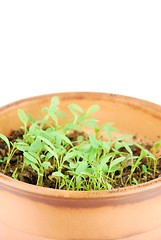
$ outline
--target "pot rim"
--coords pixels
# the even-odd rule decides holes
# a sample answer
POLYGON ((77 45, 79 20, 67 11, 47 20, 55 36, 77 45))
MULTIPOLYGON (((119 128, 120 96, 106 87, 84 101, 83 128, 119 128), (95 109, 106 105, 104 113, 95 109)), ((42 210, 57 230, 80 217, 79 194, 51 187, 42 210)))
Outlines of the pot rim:
MULTIPOLYGON (((45 187, 37 186, 16 180, 1 173, 0 174, 0 188, 6 188, 12 191, 22 192, 33 195, 38 195, 59 198, 72 198, 76 199, 79 198, 84 199, 89 198, 93 199, 94 198, 111 198, 122 197, 130 195, 137 194, 149 191, 152 189, 161 188, 161 177, 158 178, 145 183, 140 184, 121 188, 109 190, 103 190, 83 191, 65 190, 53 189, 45 187)), ((60 92, 58 93, 52 93, 40 95, 22 99, 8 104, 0 108, 0 112, 8 109, 9 108, 13 108, 16 106, 22 105, 28 102, 32 102, 36 101, 41 98, 49 99, 53 96, 58 96, 62 99, 69 99, 78 98, 76 99, 95 97, 95 99, 111 99, 114 101, 118 101, 132 106, 138 108, 143 108, 143 110, 147 112, 152 113, 160 112, 159 118, 161 119, 161 106, 155 103, 145 100, 133 97, 117 94, 98 92, 60 92)), ((157 114, 153 115, 158 118, 157 114)))
POLYGON ((158 178, 145 183, 140 184, 126 187, 109 190, 101 190, 85 191, 67 190, 63 190, 55 189, 44 187, 34 185, 19 181, 0 173, 0 188, 7 189, 13 192, 20 192, 28 195, 45 197, 45 196, 54 198, 81 199, 89 199, 118 198, 130 196, 135 194, 135 195, 157 189, 157 188, 161 190, 161 177, 158 178))

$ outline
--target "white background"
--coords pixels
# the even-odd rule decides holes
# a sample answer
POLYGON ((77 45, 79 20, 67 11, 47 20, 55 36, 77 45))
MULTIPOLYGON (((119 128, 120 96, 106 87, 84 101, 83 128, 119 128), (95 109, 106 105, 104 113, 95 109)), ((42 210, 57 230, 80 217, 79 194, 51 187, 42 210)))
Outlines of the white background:
POLYGON ((161 104, 161 88, 160 86, 161 78, 161 1, 126 0, 96 1, 83 0, 79 1, 63 0, 52 1, 48 0, 14 0, 10 1, 6 0, 0 0, 0 106, 24 98, 47 93, 73 91, 93 91, 117 93, 144 99, 161 104))

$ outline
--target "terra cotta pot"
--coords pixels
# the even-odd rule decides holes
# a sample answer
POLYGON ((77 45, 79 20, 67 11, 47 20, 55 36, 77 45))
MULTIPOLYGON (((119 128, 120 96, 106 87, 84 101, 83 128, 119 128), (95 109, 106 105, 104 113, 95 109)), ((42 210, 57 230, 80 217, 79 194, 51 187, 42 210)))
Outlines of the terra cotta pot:
MULTIPOLYGON (((161 178, 139 185, 119 189, 87 192, 81 191, 73 191, 57 190, 35 186, 12 179, 0 173, 0 239, 3 240, 118 240, 161 240, 161 178)), ((0 133, 9 134, 12 129, 18 128, 21 124, 17 115, 17 109, 21 108, 30 113, 37 119, 40 115, 40 110, 49 104, 51 99, 55 95, 59 96, 61 101, 60 105, 63 110, 67 111, 67 105, 70 103, 75 103, 86 109, 93 104, 100 104, 100 110, 95 116, 102 122, 112 121, 115 125, 121 132, 135 135, 139 138, 146 138, 149 142, 157 140, 161 132, 161 107, 155 104, 145 101, 133 98, 117 95, 102 93, 82 93, 75 92, 71 93, 60 93, 40 96, 22 100, 5 106, 0 109, 0 133)))

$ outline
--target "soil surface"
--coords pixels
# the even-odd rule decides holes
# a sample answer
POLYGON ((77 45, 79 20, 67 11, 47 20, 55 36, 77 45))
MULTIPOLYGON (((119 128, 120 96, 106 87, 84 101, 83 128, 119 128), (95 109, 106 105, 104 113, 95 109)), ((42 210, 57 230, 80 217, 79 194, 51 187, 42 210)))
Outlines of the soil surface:
MULTIPOLYGON (((17 150, 11 160, 9 165, 6 170, 5 175, 12 177, 15 171, 16 173, 15 179, 31 184, 36 185, 37 181, 37 173, 33 169, 31 166, 25 166, 23 172, 21 171, 23 163, 23 155, 21 151, 17 150)), ((139 178, 140 183, 143 183, 152 180, 161 176, 161 160, 159 160, 158 163, 156 172, 154 177, 153 171, 147 175, 143 174, 141 175, 139 170, 134 172, 134 178, 137 179, 139 178)), ((5 157, 7 157, 8 149, 6 144, 1 138, 0 140, 0 172, 4 173, 3 172, 4 166, 2 162, 1 164, 1 160, 5 157)), ((56 188, 55 183, 50 177, 51 173, 50 169, 45 175, 43 181, 43 186, 46 187, 52 188, 56 188)), ((12 131, 8 138, 12 142, 16 141, 17 138, 23 138, 23 130, 20 129, 12 131)), ((77 131, 73 131, 69 136, 67 136, 73 143, 80 134, 85 140, 87 136, 84 132, 79 133, 79 135, 77 131)), ((117 180, 117 175, 119 176, 120 172, 119 171, 115 173, 116 175, 116 180, 113 187, 118 188, 123 187, 123 185, 119 177, 117 180)), ((131 166, 127 166, 124 171, 123 174, 123 181, 126 182, 131 170, 131 166)), ((133 154, 136 155, 136 156, 140 154, 140 149, 135 146, 130 147, 132 148, 133 154)), ((152 146, 148 143, 144 141, 140 142, 146 149, 150 150, 152 146)), ((142 165, 146 165, 146 161, 143 160, 142 165)), ((136 140, 137 136, 133 136, 134 140, 136 140)))

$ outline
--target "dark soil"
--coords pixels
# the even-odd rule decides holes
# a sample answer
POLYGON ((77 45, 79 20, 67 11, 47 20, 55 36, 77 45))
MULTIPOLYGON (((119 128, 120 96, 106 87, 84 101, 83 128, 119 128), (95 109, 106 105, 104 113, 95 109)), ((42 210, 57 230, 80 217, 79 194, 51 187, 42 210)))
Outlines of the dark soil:
MULTIPOLYGON (((36 185, 37 181, 37 173, 33 169, 31 166, 25 166, 22 173, 21 171, 23 163, 23 152, 17 150, 12 158, 8 167, 5 173, 5 175, 10 176, 8 177, 13 177, 13 174, 16 169, 17 169, 16 174, 17 174, 16 179, 30 184, 36 185)), ((19 130, 13 130, 8 137, 8 138, 12 143, 18 139, 23 139, 23 137, 24 131, 21 129, 17 129, 19 130)), ((45 176, 43 180, 43 185, 44 187, 53 188, 55 189, 56 188, 54 180, 50 178, 51 173, 50 169, 45 176)), ((2 159, 7 156, 8 150, 6 143, 0 138, 0 159, 2 159)), ((71 131, 68 135, 67 137, 73 142, 75 142, 78 136, 78 131, 71 131)), ((86 140, 87 136, 84 132, 79 132, 79 136, 82 136, 84 140, 85 138, 86 140)), ((0 172, 4 173, 3 172, 4 166, 0 161, 0 172)))
MULTIPOLYGON (((5 173, 5 175, 12 177, 14 172, 16 168, 17 169, 16 174, 17 175, 15 178, 21 181, 31 184, 36 185, 37 181, 37 175, 36 171, 33 170, 31 166, 25 166, 25 167, 22 173, 21 170, 23 162, 23 156, 22 152, 17 150, 12 158, 8 167, 5 173)), ((141 173, 139 169, 135 171, 133 175, 135 179, 139 179, 139 183, 143 183, 152 180, 161 176, 161 160, 158 160, 157 170, 154 177, 153 171, 148 174, 149 175, 143 174, 141 173)), ((118 188, 123 187, 123 183, 125 183, 130 173, 131 167, 129 163, 129 166, 127 165, 123 173, 122 183, 119 177, 120 173, 121 172, 115 172, 116 176, 116 180, 113 187, 118 188)), ((6 156, 8 151, 7 146, 4 141, 0 138, 0 172, 4 173, 3 172, 4 166, 2 162, 1 164, 1 159, 2 159, 6 156)), ((50 177, 51 173, 50 169, 44 177, 43 182, 43 186, 46 187, 52 188, 56 188, 54 181, 50 177)), ((16 141, 17 138, 23 138, 23 130, 19 129, 19 130, 12 131, 8 138, 12 142, 16 141)), ((80 135, 86 140, 87 136, 84 132, 72 131, 68 136, 69 139, 74 142, 77 138, 79 134, 80 135)), ((132 146, 132 150, 134 155, 136 155, 136 156, 140 154, 140 149, 135 146, 132 146)), ((150 150, 152 146, 147 142, 143 141, 141 143, 146 149, 150 150)), ((146 161, 142 160, 142 165, 146 165, 146 161)), ((134 140, 136 141, 137 137, 133 136, 134 140)), ((121 149, 124 150, 126 149, 121 149)))
MULTIPOLYGON (((23 159, 23 155, 21 151, 17 150, 12 158, 8 167, 5 173, 5 175, 12 177, 12 175, 17 167, 18 170, 22 168, 23 159)), ((17 171, 18 177, 17 179, 24 182, 33 184, 35 185, 37 181, 37 175, 35 171, 30 167, 32 166, 26 166, 23 172, 17 171)), ((23 130, 19 129, 20 130, 16 130, 12 131, 8 137, 8 139, 12 142, 14 142, 17 138, 22 139, 24 134, 23 130)), ((0 159, 1 159, 8 155, 7 154, 8 151, 7 146, 3 140, 1 138, 0 140, 0 159)), ((1 163, 0 168, 0 172, 3 172, 3 166, 1 163)))

